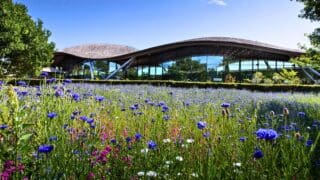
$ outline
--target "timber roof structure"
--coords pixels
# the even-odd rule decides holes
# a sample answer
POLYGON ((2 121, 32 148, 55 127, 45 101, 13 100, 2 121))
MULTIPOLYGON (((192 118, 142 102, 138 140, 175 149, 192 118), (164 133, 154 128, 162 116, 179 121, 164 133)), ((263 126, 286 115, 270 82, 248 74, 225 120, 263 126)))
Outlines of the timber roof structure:
POLYGON ((203 38, 199 38, 186 40, 162 45, 140 50, 134 48, 129 46, 108 44, 93 44, 77 46, 69 48, 56 52, 54 59, 53 66, 58 66, 62 67, 67 63, 79 63, 86 60, 105 60, 115 62, 119 64, 124 64, 129 58, 135 58, 135 60, 131 66, 144 65, 156 65, 171 60, 175 60, 184 57, 193 56, 210 55, 225 56, 235 60, 246 59, 262 59, 287 61, 291 58, 296 57, 304 53, 304 51, 280 47, 256 41, 226 37, 207 37, 203 38))

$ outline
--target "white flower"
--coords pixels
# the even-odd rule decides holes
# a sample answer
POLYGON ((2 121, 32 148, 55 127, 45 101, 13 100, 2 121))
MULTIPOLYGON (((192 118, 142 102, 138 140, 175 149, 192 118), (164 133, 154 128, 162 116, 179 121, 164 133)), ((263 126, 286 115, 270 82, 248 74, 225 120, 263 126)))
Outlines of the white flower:
POLYGON ((146 154, 148 153, 149 149, 147 148, 143 149, 141 149, 141 153, 146 154))
POLYGON ((170 143, 171 141, 171 139, 167 138, 168 139, 163 139, 163 143, 170 143))
POLYGON ((181 161, 183 161, 183 157, 179 156, 178 157, 177 155, 176 160, 181 161))
POLYGON ((168 165, 173 163, 173 161, 165 161, 165 164, 169 164, 168 165))
POLYGON ((147 176, 152 177, 156 177, 157 175, 158 174, 154 171, 148 171, 146 174, 147 176))
POLYGON ((194 142, 194 139, 187 139, 188 140, 186 140, 188 144, 189 142, 189 144, 194 142))
POLYGON ((182 175, 179 171, 179 173, 177 173, 177 176, 181 176, 182 175))
POLYGON ((233 163, 233 166, 240 167, 241 165, 241 163, 237 162, 239 163, 233 163))
POLYGON ((145 172, 141 171, 136 174, 139 176, 144 176, 145 174, 145 172))
POLYGON ((199 177, 197 173, 192 173, 191 176, 196 177, 196 178, 199 177))

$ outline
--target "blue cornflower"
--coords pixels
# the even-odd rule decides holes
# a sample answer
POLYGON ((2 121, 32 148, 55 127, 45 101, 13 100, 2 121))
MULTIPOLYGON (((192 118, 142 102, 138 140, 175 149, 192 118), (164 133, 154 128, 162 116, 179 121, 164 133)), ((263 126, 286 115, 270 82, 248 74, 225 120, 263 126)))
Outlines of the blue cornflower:
POLYGON ((54 149, 53 145, 40 145, 38 149, 38 152, 41 153, 49 153, 54 149))
POLYGON ((148 148, 154 150, 156 149, 157 145, 154 141, 150 140, 148 143, 148 148))
POLYGON ((126 142, 129 142, 127 143, 131 142, 132 138, 130 137, 126 137, 126 142))
POLYGON ((247 139, 247 137, 240 137, 240 139, 238 139, 242 142, 245 142, 247 139))
POLYGON ((87 118, 86 122, 89 124, 92 124, 94 121, 95 120, 91 118, 87 118))
POLYGON ((310 140, 307 140, 305 145, 308 147, 310 147, 313 143, 313 141, 309 139, 310 140))
POLYGON ((80 101, 80 95, 77 93, 76 93, 72 94, 72 96, 73 100, 78 101, 80 101))
POLYGON ((166 105, 165 102, 161 101, 158 103, 158 106, 162 106, 166 105))
POLYGON ((100 102, 104 101, 105 97, 103 96, 96 96, 95 99, 96 101, 100 102))
POLYGON ((70 79, 66 79, 62 82, 67 83, 72 83, 72 80, 70 79))
POLYGON ((302 118, 306 116, 306 113, 304 112, 298 112, 297 116, 298 114, 298 117, 302 118))
POLYGON ((1 126, 0 124, 0 129, 6 129, 8 126, 4 124, 2 124, 1 126))
POLYGON ((230 107, 230 103, 227 103, 225 102, 221 104, 221 107, 226 108, 230 107))
POLYGON ((162 112, 166 112, 169 111, 169 107, 165 105, 163 106, 162 107, 162 112))
POLYGON ((51 136, 49 139, 50 143, 52 141, 57 141, 58 140, 57 136, 51 136))
POLYGON ((4 83, 1 79, 0 81, 0 85, 1 87, 4 83))
POLYGON ((48 72, 41 71, 43 72, 40 73, 40 77, 45 78, 43 77, 48 77, 49 73, 48 75, 48 72))
POLYGON ((138 142, 142 137, 142 135, 140 133, 136 133, 135 136, 135 138, 138 142))
POLYGON ((259 129, 260 130, 256 131, 256 134, 257 138, 262 139, 269 140, 273 140, 277 138, 278 136, 277 132, 275 130, 271 129, 261 129, 263 128, 259 129))
POLYGON ((202 121, 199 121, 197 124, 198 129, 202 129, 206 128, 206 124, 207 126, 206 122, 202 121))
POLYGON ((48 84, 53 83, 56 81, 56 78, 50 78, 52 79, 47 79, 47 81, 46 81, 48 84))
POLYGON ((57 115, 57 113, 53 112, 51 112, 47 114, 47 117, 51 119, 55 118, 57 115))
POLYGON ((89 118, 85 116, 80 116, 80 120, 85 121, 87 122, 89 118))
POLYGON ((135 106, 133 105, 129 107, 132 111, 133 110, 139 109, 135 106))
POLYGON ((112 139, 109 141, 113 144, 116 144, 117 143, 116 139, 112 139))
POLYGON ((80 111, 75 111, 74 110, 73 115, 75 115, 75 116, 80 114, 82 112, 80 111))
POLYGON ((208 138, 210 136, 210 132, 205 132, 204 134, 203 132, 203 137, 208 138))
POLYGON ((26 82, 24 81, 19 81, 17 82, 18 86, 26 87, 26 82))
POLYGON ((36 96, 41 96, 43 94, 40 92, 36 92, 36 96))
POLYGON ((59 89, 55 91, 55 95, 56 97, 60 97, 63 96, 64 93, 63 92, 61 89, 59 89))
POLYGON ((253 156, 255 159, 259 159, 263 157, 264 156, 262 151, 260 149, 256 148, 254 153, 253 156))
POLYGON ((170 118, 170 116, 168 115, 164 115, 163 118, 164 120, 168 121, 170 118))
POLYGON ((75 118, 74 114, 73 116, 72 114, 70 117, 71 120, 74 120, 75 118))

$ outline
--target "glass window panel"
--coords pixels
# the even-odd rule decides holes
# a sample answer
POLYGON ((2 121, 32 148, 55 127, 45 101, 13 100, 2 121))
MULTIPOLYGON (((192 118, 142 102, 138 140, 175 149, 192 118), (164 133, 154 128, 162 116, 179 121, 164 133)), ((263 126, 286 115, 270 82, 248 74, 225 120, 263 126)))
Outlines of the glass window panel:
POLYGON ((241 71, 251 71, 252 69, 252 61, 245 60, 247 61, 241 61, 241 71))

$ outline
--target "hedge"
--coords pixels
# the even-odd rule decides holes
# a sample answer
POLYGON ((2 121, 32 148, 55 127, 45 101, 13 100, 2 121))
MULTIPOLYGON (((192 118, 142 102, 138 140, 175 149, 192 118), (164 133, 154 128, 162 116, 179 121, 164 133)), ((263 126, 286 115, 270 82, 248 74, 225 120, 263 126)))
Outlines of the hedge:
MULTIPOLYGON (((72 83, 82 83, 105 84, 113 85, 126 84, 144 85, 163 86, 176 87, 189 88, 193 87, 204 88, 215 88, 238 89, 244 89, 253 91, 270 92, 313 92, 317 93, 320 92, 320 85, 303 85, 273 84, 261 84, 239 83, 228 83, 206 82, 188 82, 182 81, 160 80, 94 80, 76 79, 72 79, 72 83)), ((22 80, 23 81, 30 85, 39 85, 45 82, 43 79, 10 79, 5 81, 9 84, 16 85, 18 81, 22 80)), ((59 79, 56 81, 64 81, 59 79)))

